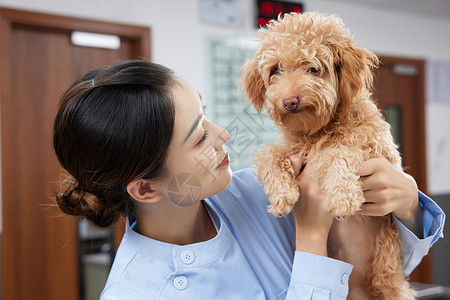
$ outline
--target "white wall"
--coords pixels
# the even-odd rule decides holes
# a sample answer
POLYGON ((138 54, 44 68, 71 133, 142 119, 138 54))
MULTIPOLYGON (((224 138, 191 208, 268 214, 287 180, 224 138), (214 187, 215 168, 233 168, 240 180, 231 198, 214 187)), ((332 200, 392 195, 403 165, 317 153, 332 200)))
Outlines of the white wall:
POLYGON ((346 4, 340 4, 329 1, 310 1, 309 9, 329 13, 335 13, 341 17, 360 43, 360 45, 378 54, 429 59, 450 60, 450 55, 449 51, 450 41, 449 35, 450 29, 450 17, 446 20, 432 18, 428 17, 397 12, 393 12, 382 10, 377 10, 370 6, 357 7, 346 4))
MULTIPOLYGON (((205 64, 205 37, 210 35, 219 36, 252 36, 255 31, 253 24, 253 0, 236 0, 239 6, 239 26, 230 28, 213 25, 202 24, 199 17, 198 0, 169 0, 165 1, 155 0, 82 0, 72 1, 50 0, 0 0, 0 6, 39 11, 43 12, 148 26, 152 27, 152 61, 167 65, 189 81, 196 88, 201 92, 206 91, 205 64)), ((446 21, 404 13, 398 13, 382 10, 377 10, 372 7, 351 5, 335 1, 313 0, 303 0, 305 10, 315 10, 329 14, 334 13, 341 17, 354 35, 360 46, 365 47, 379 54, 398 56, 450 61, 450 39, 447 35, 450 31, 450 19, 446 21)))
MULTIPOLYGON (((253 0, 236 0, 239 6, 239 26, 230 28, 213 25, 201 24, 199 14, 199 0, 127 0, 80 0, 74 1, 52 0, 0 0, 0 6, 56 14, 149 26, 152 28, 152 60, 166 65, 188 80, 200 93, 206 94, 207 90, 205 38, 209 36, 252 36, 255 31, 253 24, 254 20, 253 0)), ((361 47, 365 47, 379 54, 435 60, 450 61, 450 21, 423 16, 377 9, 367 6, 351 5, 328 0, 303 0, 304 9, 311 11, 315 10, 329 14, 333 13, 342 17, 361 47)))

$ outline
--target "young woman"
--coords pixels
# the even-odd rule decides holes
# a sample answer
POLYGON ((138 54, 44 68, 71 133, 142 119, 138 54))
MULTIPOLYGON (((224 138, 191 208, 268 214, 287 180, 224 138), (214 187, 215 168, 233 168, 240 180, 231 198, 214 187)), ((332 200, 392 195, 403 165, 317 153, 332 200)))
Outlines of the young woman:
MULTIPOLYGON (((54 126, 54 147, 60 163, 72 176, 63 181, 64 190, 55 197, 64 213, 85 217, 99 226, 110 226, 122 215, 127 215, 126 232, 119 248, 101 299, 345 299, 348 292, 348 278, 352 269, 351 265, 327 257, 327 237, 334 218, 321 207, 322 195, 318 187, 310 184, 308 165, 300 172, 305 159, 297 154, 291 157, 302 197, 292 214, 277 219, 266 212, 268 201, 261 186, 249 168, 232 174, 225 145, 229 138, 228 132, 207 120, 199 95, 188 83, 163 66, 142 61, 125 61, 113 66, 95 69, 76 82, 62 97, 54 126)), ((366 201, 360 213, 371 215, 382 215, 393 212, 405 246, 404 269, 408 275, 442 234, 444 214, 432 201, 418 191, 413 178, 395 169, 384 159, 372 159, 362 164, 360 170, 366 201)))

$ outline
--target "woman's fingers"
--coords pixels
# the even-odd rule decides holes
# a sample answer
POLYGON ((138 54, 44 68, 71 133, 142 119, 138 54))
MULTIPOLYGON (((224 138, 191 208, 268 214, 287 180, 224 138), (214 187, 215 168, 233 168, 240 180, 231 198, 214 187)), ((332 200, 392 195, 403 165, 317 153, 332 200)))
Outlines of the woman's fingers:
POLYGON ((359 214, 371 216, 383 216, 388 214, 392 211, 392 207, 391 203, 387 202, 381 202, 383 203, 377 202, 364 202, 361 206, 359 211, 358 212, 359 214))
POLYGON ((302 154, 298 153, 294 154, 292 154, 289 158, 294 171, 294 174, 296 178, 299 174, 300 174, 304 167, 306 163, 306 156, 302 154))
POLYGON ((361 163, 356 173, 356 175, 363 177, 372 175, 373 174, 379 169, 382 160, 385 160, 385 158, 372 158, 361 163))
POLYGON ((392 179, 392 172, 397 172, 387 159, 383 158, 374 158, 363 162, 359 167, 356 173, 356 175, 360 176, 360 180, 362 184, 362 188, 364 192, 372 190, 381 190, 387 188, 393 184, 392 179))
POLYGON ((382 190, 387 189, 390 185, 391 187, 392 183, 388 177, 389 173, 377 172, 379 173, 374 173, 368 176, 362 177, 360 177, 360 181, 362 185, 363 192, 365 192, 373 190, 382 190))

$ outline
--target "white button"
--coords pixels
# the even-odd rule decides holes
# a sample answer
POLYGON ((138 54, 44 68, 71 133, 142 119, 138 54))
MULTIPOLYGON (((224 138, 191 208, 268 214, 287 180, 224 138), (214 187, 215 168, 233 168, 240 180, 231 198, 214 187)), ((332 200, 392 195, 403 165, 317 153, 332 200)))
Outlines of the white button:
POLYGON ((193 263, 195 259, 195 255, 193 251, 189 250, 184 250, 181 255, 181 259, 183 263, 187 264, 191 264, 193 263))
POLYGON ((187 286, 188 282, 186 277, 184 276, 179 276, 175 277, 173 282, 174 286, 177 290, 184 290, 187 286))
POLYGON ((346 273, 344 273, 341 278, 341 282, 343 285, 347 285, 348 283, 348 274, 346 273))

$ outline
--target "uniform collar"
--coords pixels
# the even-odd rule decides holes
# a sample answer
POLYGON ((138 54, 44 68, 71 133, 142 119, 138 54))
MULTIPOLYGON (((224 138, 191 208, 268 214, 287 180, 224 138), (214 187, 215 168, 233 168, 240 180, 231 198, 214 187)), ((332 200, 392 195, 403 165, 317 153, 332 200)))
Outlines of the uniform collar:
POLYGON ((125 235, 122 243, 130 246, 137 254, 145 256, 152 260, 156 260, 164 262, 168 264, 172 264, 177 268, 182 267, 186 268, 197 267, 209 264, 225 255, 231 244, 233 238, 229 229, 218 213, 205 200, 204 203, 210 214, 214 223, 218 229, 217 235, 212 239, 202 242, 182 246, 163 242, 141 235, 132 229, 133 225, 127 219, 125 235))

